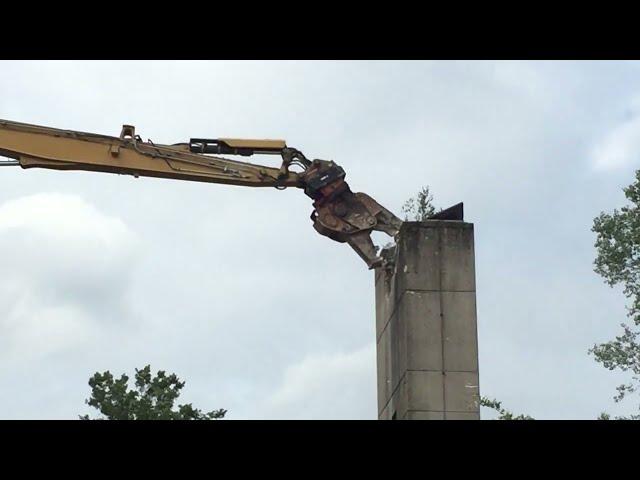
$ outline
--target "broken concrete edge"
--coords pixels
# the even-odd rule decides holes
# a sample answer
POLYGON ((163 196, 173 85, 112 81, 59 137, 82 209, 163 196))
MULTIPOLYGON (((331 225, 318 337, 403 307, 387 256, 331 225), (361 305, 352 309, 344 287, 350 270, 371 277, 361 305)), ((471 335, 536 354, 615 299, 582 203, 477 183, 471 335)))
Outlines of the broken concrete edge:
POLYGON ((418 229, 422 229, 446 226, 447 228, 474 229, 473 223, 456 220, 443 220, 431 219, 433 220, 415 221, 404 221, 401 226, 398 234, 396 238, 396 242, 381 249, 379 254, 385 261, 386 266, 374 268, 376 280, 380 274, 385 273, 389 275, 394 273, 396 262, 397 264, 398 244, 399 240, 413 230, 418 229))
MULTIPOLYGON (((428 419, 480 419, 479 406, 479 370, 477 360, 477 315, 475 303, 475 269, 473 237, 474 225, 461 220, 431 220, 404 222, 396 239, 397 244, 387 248, 386 254, 395 258, 392 268, 376 268, 376 337, 378 362, 378 407, 380 420, 397 413, 397 418, 421 418, 424 411, 428 419), (415 299, 423 299, 430 305, 439 307, 441 322, 423 324, 420 313, 406 310, 415 299), (430 387, 423 381, 414 382, 406 375, 410 371, 410 377, 433 374, 445 381, 442 386, 430 387), (440 338, 439 344, 428 347, 430 354, 426 356, 424 340, 434 339, 440 338), (472 376, 452 390, 454 377, 461 375, 472 376), (428 338, 423 335, 425 327, 441 329, 440 335, 429 334, 428 338), (431 362, 431 354, 441 354, 442 365, 431 362), (460 311, 458 301, 463 297, 467 308, 460 311), (439 231, 434 236, 429 229, 439 231), (453 305, 449 297, 456 297, 453 305), (451 333, 445 336, 445 329, 451 333)), ((437 311, 428 317, 438 319, 437 311)))
MULTIPOLYGON (((457 287, 453 288, 443 288, 439 281, 429 288, 422 288, 413 281, 407 282, 406 278, 407 272, 404 264, 405 272, 397 272, 397 263, 406 263, 407 259, 399 258, 400 251, 404 250, 406 255, 407 246, 405 241, 421 237, 421 233, 429 230, 457 232, 469 232, 470 236, 474 236, 474 223, 449 220, 426 220, 424 221, 409 221, 403 222, 395 243, 383 249, 380 253, 386 261, 386 265, 375 269, 374 279, 376 285, 383 285, 387 295, 390 295, 390 310, 385 313, 383 319, 378 318, 382 312, 376 311, 377 335, 380 336, 380 326, 386 325, 395 312, 397 304, 406 291, 438 291, 442 290, 465 291, 475 291, 475 268, 473 274, 473 284, 464 288, 457 287), (394 280, 399 277, 403 277, 400 282, 394 280)), ((431 245, 431 247, 440 250, 439 240, 437 245, 431 245)), ((439 276, 439 272, 434 272, 434 278, 439 276)))

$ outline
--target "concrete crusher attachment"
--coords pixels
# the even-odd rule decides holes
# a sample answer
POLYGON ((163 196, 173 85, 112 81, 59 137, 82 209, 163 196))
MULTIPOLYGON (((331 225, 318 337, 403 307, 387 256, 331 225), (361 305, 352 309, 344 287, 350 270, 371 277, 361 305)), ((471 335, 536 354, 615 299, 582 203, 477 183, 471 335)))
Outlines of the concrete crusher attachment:
POLYGON ((299 188, 313 200, 312 223, 317 232, 335 241, 349 244, 364 261, 370 269, 386 265, 390 260, 378 255, 378 248, 374 245, 370 235, 373 230, 382 231, 395 239, 403 222, 365 193, 353 193, 346 182, 344 169, 331 160, 308 160, 299 150, 287 146, 284 140, 256 140, 221 138, 217 139, 193 138, 188 142, 169 145, 157 144, 150 140, 144 141, 136 134, 134 125, 123 125, 119 138, 108 136, 0 120, 0 155, 9 159, 0 161, 0 166, 19 166, 23 168, 44 168, 60 170, 80 170, 205 182, 254 187, 299 188), (228 159, 217 155, 250 156, 257 154, 279 155, 282 161, 281 166, 276 168, 228 159), (292 171, 294 165, 299 171, 292 171))

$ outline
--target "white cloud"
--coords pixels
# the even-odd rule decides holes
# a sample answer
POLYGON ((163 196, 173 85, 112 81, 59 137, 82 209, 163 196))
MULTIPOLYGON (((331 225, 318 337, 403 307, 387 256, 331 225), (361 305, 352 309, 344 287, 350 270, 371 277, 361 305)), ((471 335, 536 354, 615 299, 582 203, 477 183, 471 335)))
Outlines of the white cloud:
POLYGON ((120 308, 126 290, 132 257, 137 241, 135 235, 118 219, 104 215, 79 197, 54 193, 43 193, 6 201, 0 206, 0 310, 3 314, 0 318, 0 355, 4 362, 31 360, 80 346, 98 332, 99 325, 95 324, 99 311, 120 308))
POLYGON ((629 107, 628 118, 618 124, 612 128, 603 136, 599 140, 593 147, 591 153, 592 164, 595 170, 602 171, 612 170, 626 167, 630 165, 638 165, 640 158, 640 96, 635 96, 631 101, 629 107))
MULTIPOLYGON (((637 90, 638 63, 613 62, 1 62, 1 118, 118 136, 122 123, 136 124, 138 134, 162 143, 185 141, 191 136, 234 136, 283 138, 312 158, 334 159, 344 167, 353 190, 366 192, 394 211, 423 184, 430 184, 440 207, 464 200, 467 219, 476 225, 481 393, 504 398, 510 408, 543 417, 593 417, 611 396, 610 373, 585 356, 590 344, 612 337, 624 315, 624 298, 609 291, 592 271, 593 241, 589 222, 601 210, 615 208, 627 179, 592 175, 584 161, 592 146, 622 152, 604 157, 630 165, 636 145, 638 109, 628 101, 637 90), (608 147, 609 134, 627 147, 608 147), (630 109, 628 121, 619 123, 622 109, 630 109), (527 379, 528 385, 515 385, 514 376, 527 379), (558 391, 566 407, 558 408, 558 391)), ((348 247, 315 234, 309 218, 312 203, 299 190, 277 191, 102 174, 4 168, 0 173, 0 201, 3 225, 0 234, 0 338, 1 361, 10 356, 23 367, 0 371, 0 389, 16 392, 11 398, 0 398, 0 411, 5 418, 71 418, 81 410, 89 374, 106 368, 119 373, 147 364, 177 373, 188 385, 184 395, 199 408, 229 408, 229 418, 376 418, 375 355, 360 348, 375 341, 373 276, 348 247), (53 190, 72 196, 67 198, 30 196, 53 190), (135 248, 137 235, 145 249, 135 248)), ((255 158, 259 162, 276 165, 276 158, 255 158)))
POLYGON ((282 383, 276 391, 268 397, 263 408, 266 417, 271 418, 323 419, 376 419, 375 380, 375 344, 371 343, 365 347, 348 353, 314 354, 308 356, 300 362, 287 368, 284 373, 282 383))

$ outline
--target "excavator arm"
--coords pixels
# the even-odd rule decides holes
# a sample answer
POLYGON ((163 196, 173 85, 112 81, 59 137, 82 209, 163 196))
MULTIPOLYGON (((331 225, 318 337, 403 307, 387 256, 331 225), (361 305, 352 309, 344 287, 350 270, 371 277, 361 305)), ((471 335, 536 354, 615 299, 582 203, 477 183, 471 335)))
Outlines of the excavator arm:
POLYGON ((155 144, 151 140, 143 141, 135 132, 135 126, 123 125, 120 137, 114 137, 0 120, 0 155, 11 160, 0 161, 0 166, 20 166, 24 168, 44 168, 60 170, 80 170, 165 178, 255 187, 300 188, 313 200, 314 210, 311 217, 315 229, 321 234, 339 242, 348 243, 371 268, 383 266, 386 260, 379 256, 370 236, 372 230, 383 231, 394 238, 399 231, 401 221, 365 193, 353 193, 345 181, 345 171, 331 160, 309 160, 299 151, 289 147, 281 140, 212 139, 194 138, 189 142, 170 145, 155 144), (256 154, 279 155, 283 161, 279 169, 216 156, 221 155, 251 156, 256 154), (302 171, 291 171, 294 164, 302 171))

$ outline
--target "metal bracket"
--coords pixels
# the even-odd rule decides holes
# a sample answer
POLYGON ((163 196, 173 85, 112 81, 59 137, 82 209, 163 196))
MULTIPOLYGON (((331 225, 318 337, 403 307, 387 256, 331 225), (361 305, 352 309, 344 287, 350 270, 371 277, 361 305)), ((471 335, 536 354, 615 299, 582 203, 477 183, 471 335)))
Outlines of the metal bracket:
POLYGON ((120 151, 120 146, 118 145, 111 145, 110 149, 110 153, 113 157, 117 157, 119 155, 120 151))
POLYGON ((429 217, 428 216, 428 220, 444 220, 463 221, 464 213, 463 202, 460 203, 439 212, 429 217))
POLYGON ((120 136, 121 141, 122 140, 126 140, 128 139, 135 140, 135 126, 129 125, 123 125, 122 128, 120 136))

